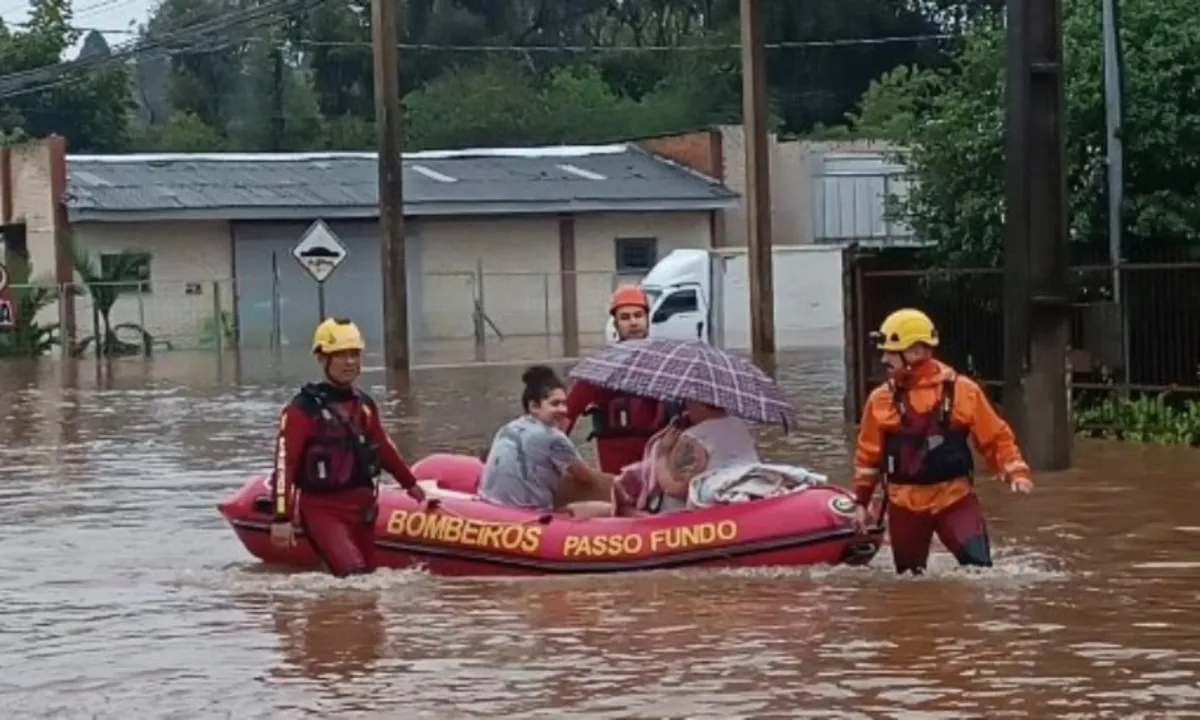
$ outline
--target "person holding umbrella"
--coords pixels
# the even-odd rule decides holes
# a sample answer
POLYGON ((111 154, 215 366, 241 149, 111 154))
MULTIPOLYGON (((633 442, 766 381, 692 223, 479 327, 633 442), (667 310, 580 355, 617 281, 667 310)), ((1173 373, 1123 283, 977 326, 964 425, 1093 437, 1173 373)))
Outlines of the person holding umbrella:
POLYGON ((746 421, 789 424, 794 421, 793 410, 777 385, 761 370, 749 362, 700 341, 648 340, 628 340, 581 361, 570 371, 569 376, 607 390, 684 405, 687 427, 670 426, 651 439, 641 463, 627 467, 614 485, 614 502, 619 511, 632 509, 654 513, 685 508, 690 486, 698 477, 717 470, 760 462, 757 447, 746 421))
POLYGON ((869 395, 863 412, 855 454, 855 492, 858 503, 856 521, 860 528, 866 528, 871 500, 880 483, 885 488, 880 520, 886 515, 896 572, 919 574, 925 570, 934 533, 962 565, 991 567, 992 559, 985 519, 973 486, 974 462, 969 442, 973 441, 990 466, 1015 492, 1029 493, 1033 486, 1029 468, 1021 454, 1010 426, 998 415, 979 385, 933 357, 940 340, 932 320, 918 309, 905 308, 888 315, 872 338, 891 377, 869 395))
MULTIPOLYGON (((585 381, 578 381, 572 385, 567 397, 567 410, 564 431, 569 435, 580 417, 585 415, 591 417, 592 431, 588 439, 595 439, 597 456, 601 470, 606 473, 619 473, 625 466, 641 461, 648 440, 668 425, 670 418, 666 404, 653 399, 607 389, 585 381)), ((620 342, 648 337, 650 304, 646 292, 634 285, 621 285, 611 296, 609 307, 620 342)))

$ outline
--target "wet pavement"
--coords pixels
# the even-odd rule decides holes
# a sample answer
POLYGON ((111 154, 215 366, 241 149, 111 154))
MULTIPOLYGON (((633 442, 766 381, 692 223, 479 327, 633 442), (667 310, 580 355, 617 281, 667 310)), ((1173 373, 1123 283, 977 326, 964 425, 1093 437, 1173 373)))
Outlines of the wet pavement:
MULTIPOLYGON (((1078 446, 1076 471, 1041 478, 1035 495, 1015 498, 990 481, 981 485, 998 549, 998 567, 989 573, 960 573, 943 554, 925 579, 897 579, 888 572, 886 551, 871 568, 776 572, 681 573, 512 581, 442 580, 414 573, 387 573, 343 584, 319 575, 265 572, 246 554, 215 512, 214 503, 267 463, 275 413, 312 367, 306 357, 282 367, 268 356, 218 361, 210 354, 179 353, 111 363, 2 365, 0 392, 0 690, 5 718, 224 718, 336 717, 838 718, 1200 718, 1200 453, 1188 450, 1096 444, 1078 446)), ((393 405, 392 434, 407 452, 478 449, 517 408, 519 366, 420 371, 413 396, 393 405)), ((802 425, 789 438, 769 440, 768 455, 848 477, 848 442, 841 425, 840 357, 825 352, 782 357, 780 375, 797 402, 802 425)))

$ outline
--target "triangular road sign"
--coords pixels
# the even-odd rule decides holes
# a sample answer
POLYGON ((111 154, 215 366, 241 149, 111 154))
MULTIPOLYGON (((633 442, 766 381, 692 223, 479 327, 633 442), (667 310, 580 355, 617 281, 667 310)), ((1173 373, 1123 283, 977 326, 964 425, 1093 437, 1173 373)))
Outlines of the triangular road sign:
POLYGON ((292 254, 304 269, 318 282, 324 282, 348 256, 348 251, 334 232, 321 220, 317 220, 307 230, 293 249, 292 254))

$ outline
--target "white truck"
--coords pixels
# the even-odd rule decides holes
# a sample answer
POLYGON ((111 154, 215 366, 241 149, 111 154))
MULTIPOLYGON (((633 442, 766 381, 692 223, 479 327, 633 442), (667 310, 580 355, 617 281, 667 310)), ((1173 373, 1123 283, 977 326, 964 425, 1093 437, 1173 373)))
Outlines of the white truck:
MULTIPOLYGON (((655 265, 639 284, 650 299, 651 312, 650 336, 658 338, 700 339, 726 349, 748 349, 750 344, 750 304, 746 248, 723 248, 711 250, 685 249, 674 250, 655 265)), ((814 347, 838 347, 844 344, 843 327, 842 249, 840 245, 777 246, 773 251, 774 302, 776 343, 779 350, 814 347)), ((617 340, 614 324, 610 317, 605 330, 609 343, 617 340)))

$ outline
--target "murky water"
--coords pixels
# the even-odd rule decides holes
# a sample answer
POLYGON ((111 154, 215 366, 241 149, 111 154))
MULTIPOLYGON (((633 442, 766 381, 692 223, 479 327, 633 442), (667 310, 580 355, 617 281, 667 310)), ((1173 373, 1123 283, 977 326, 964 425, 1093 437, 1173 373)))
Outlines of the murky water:
MULTIPOLYGON (((875 717, 1200 718, 1200 453, 1096 444, 1078 448, 1078 470, 1042 479, 1036 495, 1016 499, 990 483, 982 487, 999 549, 999 568, 987 574, 957 572, 942 554, 926 579, 895 579, 884 555, 872 567, 783 574, 677 574, 511 581, 445 581, 418 574, 386 573, 345 585, 316 574, 268 574, 251 561, 215 512, 214 502, 267 462, 274 414, 311 367, 303 358, 281 369, 264 357, 217 365, 212 355, 177 355, 117 362, 100 371, 95 364, 3 367, 0 377, 0 702, 5 718, 316 717, 871 718, 875 717)), ((407 451, 478 448, 515 409, 518 368, 478 368, 422 372, 392 432, 407 451)), ((840 423, 840 359, 815 355, 784 358, 781 374, 798 402, 803 424, 791 438, 771 442, 771 455, 846 475, 848 448, 840 423)))

